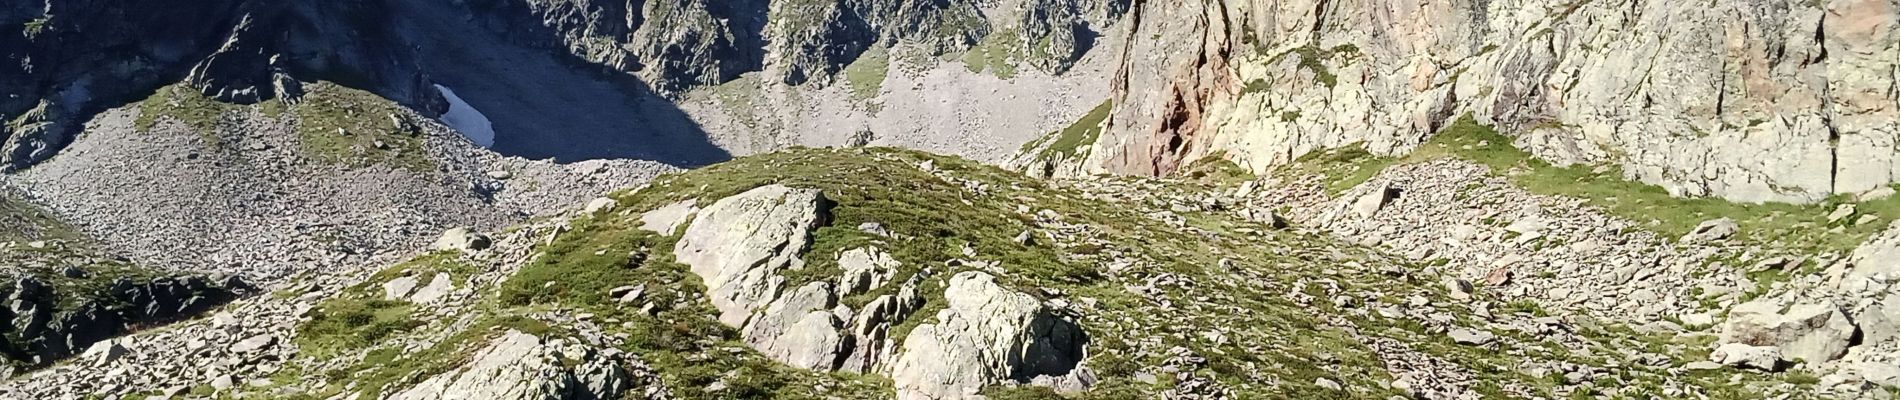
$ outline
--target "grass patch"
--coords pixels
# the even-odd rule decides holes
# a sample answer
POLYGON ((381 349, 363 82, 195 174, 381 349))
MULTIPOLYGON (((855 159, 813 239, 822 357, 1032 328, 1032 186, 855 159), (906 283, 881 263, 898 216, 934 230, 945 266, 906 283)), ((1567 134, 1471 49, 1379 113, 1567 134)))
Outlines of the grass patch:
POLYGON ((854 97, 859 100, 864 100, 874 98, 879 94, 889 73, 890 61, 889 48, 878 46, 870 49, 849 65, 843 71, 854 97))
POLYGON ((397 105, 372 93, 327 82, 309 84, 303 101, 288 108, 297 118, 297 132, 305 156, 320 162, 348 167, 364 167, 383 164, 419 172, 434 171, 434 162, 426 152, 420 130, 396 121, 404 116, 397 105))
POLYGON ((1061 130, 1046 135, 1042 138, 1025 144, 1020 152, 1027 153, 1041 147, 1036 159, 1043 160, 1066 159, 1075 157, 1082 149, 1092 145, 1098 140, 1103 130, 1103 124, 1113 110, 1113 100, 1108 100, 1097 106, 1075 122, 1061 130))
POLYGON ((218 148, 223 144, 217 131, 217 122, 225 113, 241 109, 243 106, 223 103, 202 95, 183 83, 178 83, 160 88, 156 92, 139 103, 140 114, 134 121, 135 129, 149 133, 161 119, 170 119, 181 123, 197 132, 211 148, 218 148))
POLYGON ((1351 146, 1340 148, 1311 152, 1301 157, 1285 168, 1295 174, 1321 176, 1328 194, 1337 195, 1369 180, 1388 167, 1399 162, 1398 158, 1374 155, 1361 146, 1351 146))
POLYGON ((985 36, 982 40, 963 55, 962 60, 971 72, 981 73, 988 72, 1002 79, 1010 79, 1016 77, 1018 63, 1022 61, 1022 47, 1016 41, 1020 36, 1019 32, 1011 31, 998 31, 985 36))
POLYGON ((412 317, 413 305, 407 302, 383 300, 379 298, 365 298, 359 295, 336 298, 325 301, 307 314, 310 319, 299 326, 295 340, 303 354, 321 358, 350 353, 380 344, 383 340, 424 325, 412 317))

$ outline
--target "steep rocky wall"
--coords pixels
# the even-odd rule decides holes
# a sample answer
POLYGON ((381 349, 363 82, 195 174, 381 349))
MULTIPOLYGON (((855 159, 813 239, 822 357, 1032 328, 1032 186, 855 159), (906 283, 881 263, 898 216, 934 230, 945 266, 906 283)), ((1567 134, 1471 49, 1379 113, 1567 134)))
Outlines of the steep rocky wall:
POLYGON ((1113 22, 1128 9, 1128 0, 964 0, 921 2, 876 0, 754 0, 732 1, 684 0, 471 0, 467 3, 494 27, 512 32, 540 32, 517 37, 525 44, 560 47, 581 60, 641 78, 663 93, 678 93, 696 87, 726 83, 747 72, 764 71, 770 80, 790 85, 827 80, 872 47, 906 41, 940 54, 968 50, 993 33, 1003 33, 1038 55, 1030 64, 1052 72, 1063 71, 1075 62, 1097 34, 1091 30, 1113 22))
POLYGON ((1678 2, 1634 0, 1576 0, 1427 3, 1364 1, 1150 1, 1136 5, 1123 70, 1116 77, 1118 106, 1085 166, 1092 171, 1166 175, 1183 162, 1218 153, 1258 172, 1318 149, 1361 145, 1378 154, 1402 154, 1457 116, 1467 112, 1518 137, 1518 144, 1557 164, 1598 163, 1620 165, 1630 177, 1664 186, 1679 196, 1717 196, 1744 201, 1813 201, 1835 193, 1858 193, 1900 180, 1896 146, 1900 133, 1900 60, 1900 3, 1888 0, 1678 2))
POLYGON ((447 107, 416 66, 409 48, 390 33, 391 20, 382 0, 308 1, 267 1, 245 0, 124 2, 81 0, 44 0, 0 8, 0 51, 13 61, 0 67, 0 133, 0 170, 15 170, 45 159, 66 146, 94 114, 143 98, 159 87, 182 79, 204 94, 226 102, 251 103, 281 95, 294 97, 300 92, 292 75, 307 81, 331 80, 366 88, 433 115, 447 107))

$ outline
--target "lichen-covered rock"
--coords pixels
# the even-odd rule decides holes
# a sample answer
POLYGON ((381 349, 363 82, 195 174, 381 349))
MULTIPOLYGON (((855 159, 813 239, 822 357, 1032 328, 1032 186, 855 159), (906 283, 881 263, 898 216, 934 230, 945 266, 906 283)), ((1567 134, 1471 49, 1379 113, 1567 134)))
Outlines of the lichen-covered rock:
POLYGON ((629 362, 623 354, 613 352, 566 349, 557 341, 544 341, 541 337, 510 330, 495 339, 484 349, 474 355, 467 364, 453 371, 430 377, 415 386, 391 396, 392 400, 529 400, 556 399, 615 399, 634 388, 636 384, 634 377, 623 365, 629 362), (580 355, 581 359, 572 359, 569 355, 580 355))
POLYGON ((692 272, 700 277, 707 288, 711 302, 720 312, 719 321, 731 326, 744 326, 755 310, 762 309, 779 296, 785 280, 778 271, 802 267, 801 254, 810 244, 813 231, 828 222, 828 202, 818 190, 792 188, 779 185, 768 185, 722 199, 700 212, 676 245, 675 252, 678 261, 690 266, 692 272))
POLYGON ((979 391, 987 385, 1008 381, 1027 382, 1041 376, 1063 376, 1076 372, 1082 354, 1081 348, 1086 340, 1078 327, 1049 313, 1035 297, 1012 291, 997 284, 993 276, 979 272, 963 272, 952 277, 944 295, 948 307, 936 316, 936 321, 916 327, 905 340, 891 373, 900 400, 980 399, 979 391))

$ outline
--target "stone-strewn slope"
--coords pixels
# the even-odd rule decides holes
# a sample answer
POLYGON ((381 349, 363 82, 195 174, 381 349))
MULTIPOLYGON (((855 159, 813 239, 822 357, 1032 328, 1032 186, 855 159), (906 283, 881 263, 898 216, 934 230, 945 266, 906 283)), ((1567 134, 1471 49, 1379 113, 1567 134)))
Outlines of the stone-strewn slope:
POLYGON ((1426 265, 1336 241, 1225 201, 1202 201, 1226 183, 1109 178, 1054 186, 964 160, 888 149, 805 150, 755 156, 659 179, 650 186, 590 202, 585 208, 484 236, 460 229, 444 235, 431 252, 378 271, 310 275, 289 290, 239 302, 229 314, 115 341, 124 347, 87 362, 108 368, 61 366, 0 387, 0 393, 28 398, 180 394, 245 398, 385 398, 399 396, 520 399, 549 394, 585 398, 902 398, 906 399, 1071 398, 1428 398, 1619 396, 1724 398, 1760 394, 1817 397, 1818 393, 1754 372, 1703 368, 1698 337, 1657 338, 1602 319, 1556 315, 1499 291, 1445 283, 1426 265))
POLYGON ((1173 173, 1187 162, 1218 153, 1258 173, 1318 149, 1361 146, 1381 155, 1407 152, 1458 115, 1470 113, 1513 134, 1523 146, 1553 163, 1615 164, 1633 178, 1663 186, 1681 196, 1713 195, 1743 201, 1815 201, 1836 193, 1858 193, 1899 181, 1900 86, 1900 4, 1890 0, 1784 1, 1537 1, 1417 4, 1321 1, 1288 2, 1155 0, 1140 3, 1130 14, 1122 71, 1115 75, 1117 109, 1085 162, 1088 170, 1151 175, 1173 173))

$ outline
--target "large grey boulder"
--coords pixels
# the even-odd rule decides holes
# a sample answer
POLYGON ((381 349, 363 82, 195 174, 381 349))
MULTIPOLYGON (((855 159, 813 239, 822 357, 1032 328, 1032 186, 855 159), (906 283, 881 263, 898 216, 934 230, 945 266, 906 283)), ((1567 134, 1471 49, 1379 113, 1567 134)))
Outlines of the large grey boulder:
POLYGON ((765 307, 780 294, 784 280, 779 271, 802 267, 801 255, 811 242, 812 232, 828 220, 827 201, 818 190, 791 188, 779 185, 768 185, 722 199, 698 213, 675 247, 677 261, 690 266, 691 271, 702 279, 712 303, 720 312, 720 321, 730 326, 741 327, 754 311, 765 307))
POLYGON ((635 386, 635 379, 623 365, 627 363, 624 356, 616 352, 599 352, 580 349, 565 349, 555 341, 544 341, 541 337, 510 330, 494 340, 466 364, 452 371, 431 377, 418 384, 389 398, 395 400, 529 400, 556 399, 609 399, 618 398, 635 386), (572 368, 563 364, 564 356, 575 364, 572 368))
POLYGON ((1795 305, 1782 312, 1780 306, 1774 302, 1758 301, 1738 305, 1730 311, 1729 319, 1721 335, 1720 342, 1727 344, 1739 343, 1754 346, 1778 347, 1782 359, 1791 361, 1800 360, 1811 364, 1834 360, 1844 355, 1857 328, 1836 305, 1829 303, 1795 305))
POLYGON ((489 237, 475 232, 468 228, 454 228, 444 232, 432 245, 431 249, 435 251, 450 251, 450 250, 467 252, 484 250, 490 246, 492 242, 489 237))
POLYGON ((640 228, 664 235, 670 235, 676 232, 679 226, 684 223, 698 210, 695 198, 683 201, 658 208, 642 214, 640 219, 641 223, 640 228))
POLYGON ((836 368, 842 357, 844 337, 840 330, 842 322, 831 310, 837 299, 828 283, 814 281, 775 301, 749 323, 743 331, 743 338, 757 350, 771 358, 795 367, 827 372, 836 368))
POLYGON ((952 277, 944 293, 947 308, 939 312, 934 323, 919 325, 906 339, 892 369, 892 378, 900 400, 982 399, 978 393, 983 387, 1008 380, 1027 382, 1042 376, 1087 375, 1078 371, 1084 336, 1074 324, 1049 314, 1037 298, 999 286, 993 276, 979 272, 963 272, 952 277))

